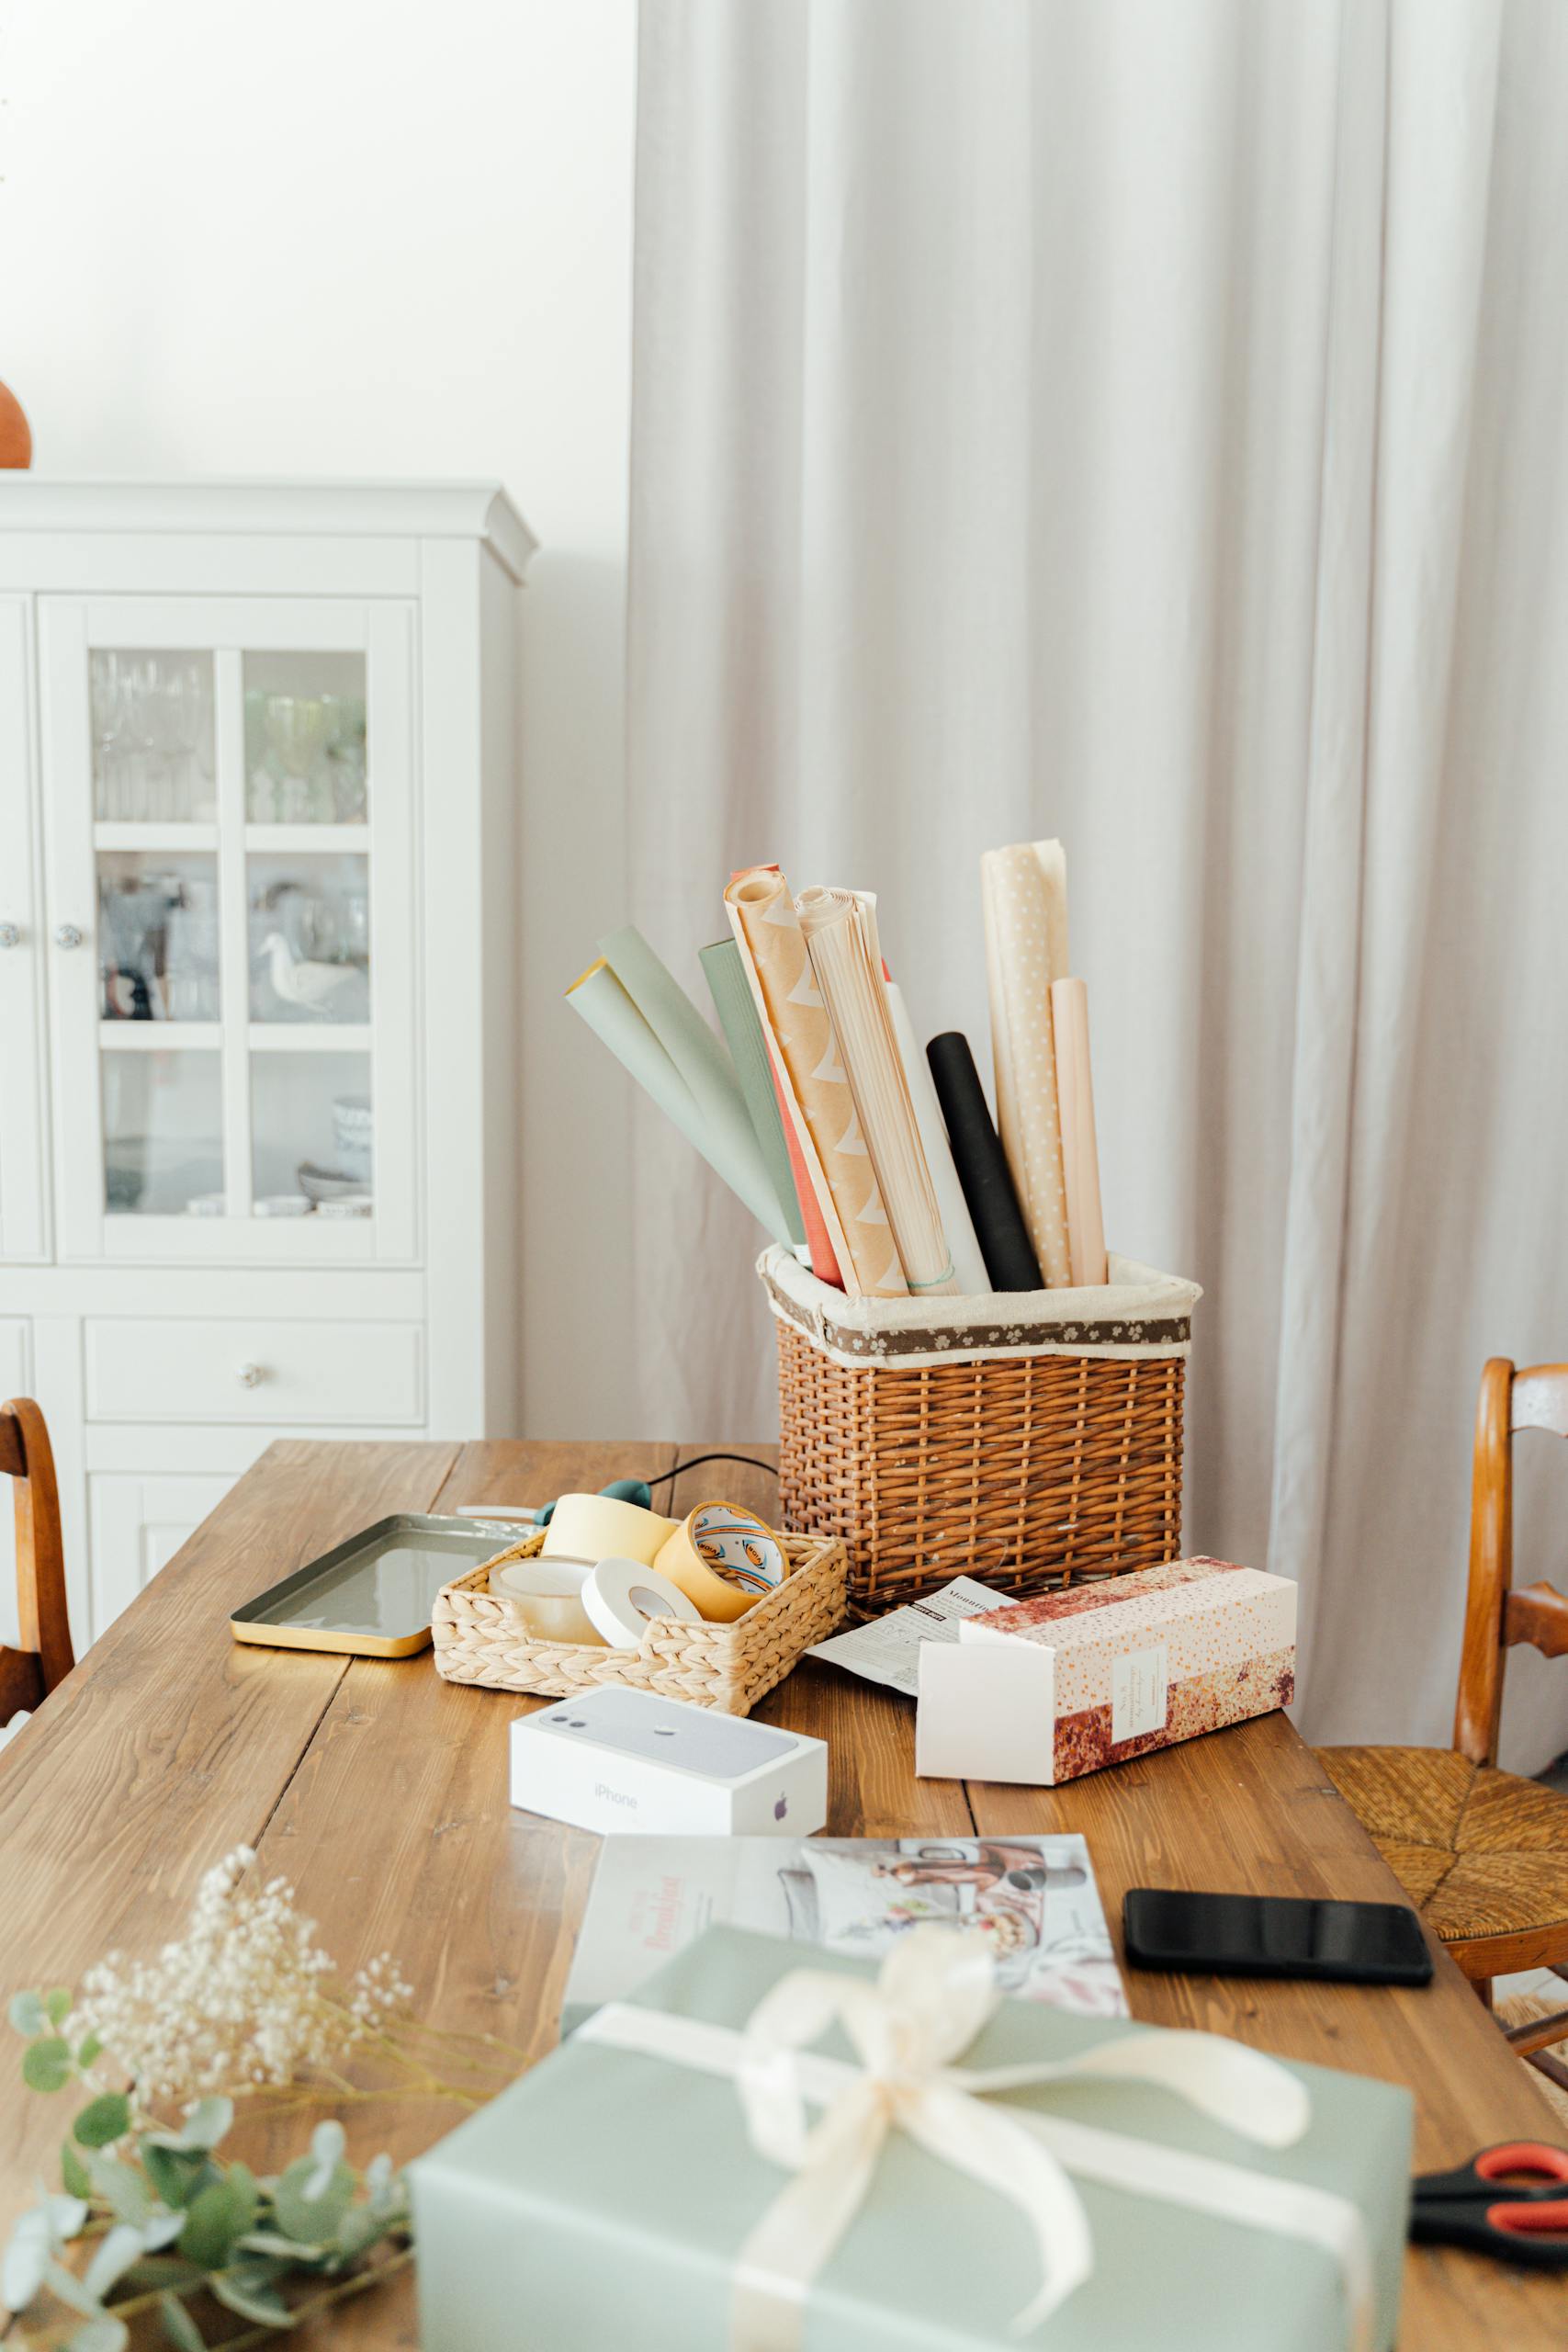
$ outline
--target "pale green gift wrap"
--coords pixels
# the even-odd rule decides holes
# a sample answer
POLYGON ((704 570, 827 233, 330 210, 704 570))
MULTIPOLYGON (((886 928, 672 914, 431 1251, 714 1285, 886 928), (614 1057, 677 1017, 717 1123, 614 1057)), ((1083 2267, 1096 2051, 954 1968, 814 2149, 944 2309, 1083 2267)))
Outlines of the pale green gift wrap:
MULTIPOLYGON (((573 2038, 412 2166, 424 2352, 728 2352, 734 2254, 790 2176, 751 2151, 735 2085, 656 2057, 573 2038)), ((1303 2241, 1076 2178, 1094 2238, 1096 2270, 1047 2321, 1020 2339, 1009 2326, 1040 2283, 1031 2234, 1016 2206, 892 2132, 863 2207, 807 2296, 801 2352, 975 2352, 1021 2342, 1069 2352, 1345 2352, 1348 2325, 1340 2274, 1330 2254, 1303 2241)), ((1292 2064, 1313 2102, 1306 2136, 1283 2152, 1262 2150, 1155 2086, 1087 2078, 999 2095, 998 2105, 1040 2110, 1337 2193, 1359 2209, 1371 2253, 1379 2352, 1394 2343, 1408 2206, 1413 2101, 1405 2090, 1346 2074, 1292 2064)), ((634 2003, 740 2030, 771 1985, 803 1964, 796 1944, 715 1928, 637 1993, 634 2003)), ((979 2068, 1057 2058, 1150 2029, 1007 2000, 971 2046, 963 2063, 979 2068)), ((813 1951, 811 1967, 874 1976, 872 1965, 813 1951)), ((836 2031, 820 2045, 831 2056, 852 2055, 836 2031)))

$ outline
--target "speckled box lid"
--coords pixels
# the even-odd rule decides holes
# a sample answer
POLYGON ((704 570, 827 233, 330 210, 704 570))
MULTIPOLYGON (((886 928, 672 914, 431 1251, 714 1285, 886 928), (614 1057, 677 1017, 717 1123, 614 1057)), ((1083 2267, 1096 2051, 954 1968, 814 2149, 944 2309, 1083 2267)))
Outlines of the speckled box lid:
POLYGON ((1294 1693, 1296 1588, 1291 1580, 1231 1562, 1198 1556, 1122 1577, 1078 1585, 965 1620, 959 1629, 962 1644, 1025 1643, 1051 1655, 1049 1709, 1054 1723, 1052 1779, 1058 1781, 1287 1705, 1294 1693))

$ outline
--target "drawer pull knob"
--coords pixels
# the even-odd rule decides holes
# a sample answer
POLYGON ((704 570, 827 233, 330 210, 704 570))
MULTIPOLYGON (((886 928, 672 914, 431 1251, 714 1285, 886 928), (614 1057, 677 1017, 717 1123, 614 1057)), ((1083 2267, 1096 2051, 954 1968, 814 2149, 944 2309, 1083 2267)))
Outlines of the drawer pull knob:
POLYGON ((20 926, 13 922, 0 922, 0 949, 11 949, 20 945, 23 934, 20 926))
POLYGON ((83 944, 84 933, 80 927, 73 923, 65 922, 57 926, 54 935, 57 945, 62 949, 75 949, 83 944))
POLYGON ((237 1367, 236 1376, 241 1385, 247 1387, 254 1387, 265 1378, 265 1367, 252 1362, 244 1362, 237 1367))

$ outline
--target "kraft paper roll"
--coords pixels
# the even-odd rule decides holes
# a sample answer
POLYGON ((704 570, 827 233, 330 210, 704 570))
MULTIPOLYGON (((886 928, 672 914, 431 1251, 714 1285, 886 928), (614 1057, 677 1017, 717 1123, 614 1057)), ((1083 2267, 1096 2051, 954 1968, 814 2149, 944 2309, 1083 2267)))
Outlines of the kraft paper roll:
POLYGON ((926 1050, 956 1167, 991 1283, 999 1291, 1039 1290, 1042 1276, 1013 1189, 1007 1159, 994 1127, 968 1041, 955 1031, 933 1038, 926 1050))
POLYGON ((990 1003, 998 1125, 1019 1203, 1046 1284, 1067 1285, 1071 1272, 1050 986, 1069 972, 1065 857, 1059 841, 1014 845, 984 854, 981 864, 987 965, 990 1003))
POLYGON ((1075 1286, 1103 1285, 1108 1278, 1091 1078, 1086 985, 1080 978, 1067 978, 1053 981, 1051 998, 1070 1250, 1071 1280, 1075 1286))
POLYGON ((581 1590, 593 1564, 587 1561, 550 1563, 537 1556, 507 1562, 491 1570, 489 1581, 491 1592, 513 1603, 530 1631, 547 1641, 604 1645, 604 1638, 586 1613, 581 1590))
POLYGON ((859 1122, 908 1289, 919 1295, 955 1295, 960 1292, 895 1034, 872 894, 818 886, 803 890, 795 903, 815 978, 835 1035, 859 1122))
POLYGON ((791 1089, 785 1109, 796 1119, 797 1136, 818 1195, 833 1251, 846 1284, 854 1295, 892 1297, 909 1294, 829 1017, 818 988, 788 885, 777 868, 753 868, 728 884, 725 899, 736 936, 759 987, 761 1006, 791 1089))
POLYGON ((697 1614, 694 1605, 673 1581, 648 1564, 628 1558, 609 1557, 597 1562, 582 1587, 582 1602, 592 1622, 609 1646, 625 1649, 638 1649, 649 1623, 661 1616, 690 1623, 697 1614))
POLYGON ((886 996, 897 1046, 959 1291, 966 1296, 990 1294, 992 1286, 960 1182, 928 1062, 918 1046, 900 988, 890 980, 886 986, 886 996))
POLYGON ((633 1504, 601 1495, 576 1493, 560 1497, 547 1528, 540 1558, 595 1562, 615 1555, 652 1566, 660 1548, 679 1523, 633 1504))
POLYGON ((787 1565, 782 1547, 764 1521, 742 1508, 714 1502, 697 1506, 666 1541, 657 1556, 657 1569, 677 1585, 705 1620, 733 1623, 783 1579, 787 1565), (745 1584, 719 1572, 716 1562, 732 1556, 745 1584))
MULTIPOLYGON (((657 1029, 604 957, 591 967, 568 990, 566 1000, 782 1246, 792 1247, 792 1236, 773 1186, 733 1073, 712 1068, 721 1058, 717 1041, 657 958, 639 942, 644 956, 662 974, 669 992, 657 995, 657 1029), (706 1040, 705 1049, 695 1042, 694 1029, 706 1040), (685 1008, 684 1019, 674 1007, 676 997, 685 1008), (719 1079, 727 1077, 731 1101, 719 1079)), ((622 933, 611 944, 621 953, 627 935, 622 933)))

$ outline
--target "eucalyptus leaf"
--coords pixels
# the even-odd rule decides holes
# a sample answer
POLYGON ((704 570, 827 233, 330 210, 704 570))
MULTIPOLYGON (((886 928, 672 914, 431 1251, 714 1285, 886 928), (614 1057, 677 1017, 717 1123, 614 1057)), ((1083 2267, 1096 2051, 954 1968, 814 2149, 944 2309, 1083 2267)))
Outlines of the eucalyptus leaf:
POLYGON ((247 2167, 236 2163, 225 2177, 203 2188, 190 2204, 178 2242, 179 2252, 206 2269, 217 2271, 226 2266, 234 2244, 253 2227, 258 2202, 254 2180, 247 2167))
POLYGON ((226 2134, 233 2123, 234 2103, 225 2097, 209 2096, 197 2102, 177 2132, 156 2132, 146 2135, 144 2143, 166 2151, 182 2154, 211 2150, 226 2134))
POLYGON ((129 2330, 123 2322, 110 2313, 103 2312, 93 2317, 68 2339, 64 2352, 123 2352, 130 2340, 129 2330))
POLYGON ((43 2209, 53 2244, 57 2247, 78 2235, 88 2220, 88 2207, 85 2199, 74 2195, 61 2196, 57 2194, 45 2198, 43 2209))
POLYGON ((26 2309, 41 2287, 51 2256, 51 2235, 47 2210, 36 2208, 23 2213, 16 2222, 0 2266, 0 2301, 13 2313, 26 2309))
POLYGON ((73 2129, 73 2136, 80 2146, 99 2150, 116 2142, 129 2132, 131 2119, 129 2100, 122 2092, 103 2093, 91 2101, 76 2118, 73 2129))
POLYGON ((92 2195, 92 2183, 80 2156, 68 2139, 62 2146, 61 2160, 62 2183, 67 2192, 76 2199, 86 2199, 92 2195))
POLYGON ((201 2174, 211 2170, 201 2158, 186 2157, 155 2143, 148 2136, 140 2141, 139 2151, 142 2168, 158 2199, 169 2209, 184 2209, 199 2188, 208 2185, 201 2174))
POLYGON ((112 2227, 99 2243, 83 2278, 85 2291, 100 2302, 144 2251, 141 2232, 128 2223, 120 2222, 112 2227))
POLYGON ((345 2135, 342 2123, 334 2119, 328 2119, 318 2124, 311 2137, 310 2153, 315 2161, 315 2169, 305 2184, 305 2197, 313 2201, 323 2198, 331 2186, 334 2170, 344 2157, 345 2135))
POLYGON ((312 2195, 310 2188, 321 2172, 314 2155, 305 2155, 288 2167, 278 2180, 273 2203, 279 2233, 296 2242, 324 2247, 333 2240, 354 2196, 355 2176, 347 2165, 340 2163, 332 2167, 322 2192, 312 2195))
POLYGON ((183 2301, 174 2292, 164 2292, 159 2299, 159 2313, 165 2337, 177 2352, 207 2352, 206 2339, 183 2301))
POLYGON ((218 2301, 235 2313, 265 2325, 288 2327, 290 2316, 288 2307, 274 2289, 265 2287, 252 2288, 227 2272, 217 2271, 209 2281, 210 2290, 218 2301))
POLYGON ((70 1988, 58 1986, 51 1989, 45 1996, 43 2003, 50 2023, 58 2030, 65 2022, 73 2008, 73 1996, 70 1988))
POLYGON ((173 2243, 183 2232, 185 2216, 183 2211, 169 2211, 160 2208, 154 2209, 139 2233, 143 2252, 152 2254, 173 2243))
POLYGON ((23 2055, 22 2071, 24 2081, 35 2091, 51 2093, 62 2089, 72 2075, 72 2058, 68 2044, 58 2037, 51 2036, 30 2041, 23 2055))
POLYGON ((17 1993, 12 1996, 8 2006, 8 2019, 13 2029, 21 2035, 30 2040, 48 2031, 49 2020, 44 2003, 38 1991, 28 1990, 17 1993))
POLYGON ((91 2149, 84 2160, 96 2195, 108 2205, 116 2219, 140 2228, 149 2220, 152 2204, 146 2179, 140 2168, 91 2149))
POLYGON ((54 2295, 71 2308, 90 2318, 102 2316, 97 2299, 88 2294, 81 2278, 57 2259, 51 2257, 46 2268, 45 2281, 54 2295))
POLYGON ((77 2064, 84 2069, 91 2066, 101 2053, 104 2045, 97 2034, 88 2032, 77 2049, 77 2064))

